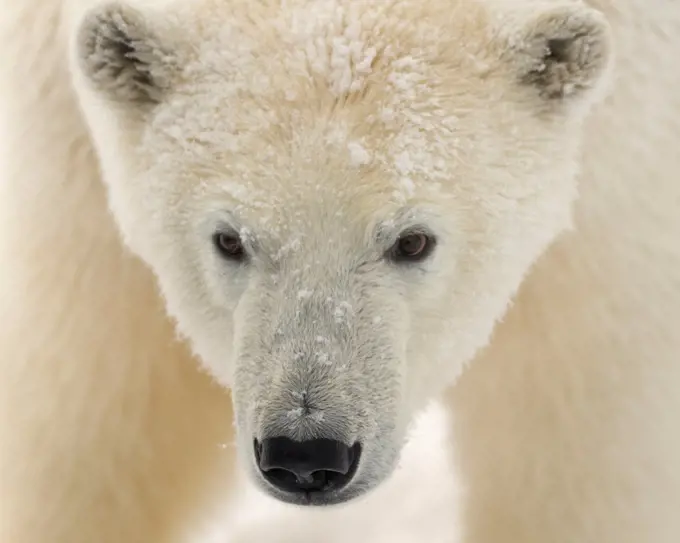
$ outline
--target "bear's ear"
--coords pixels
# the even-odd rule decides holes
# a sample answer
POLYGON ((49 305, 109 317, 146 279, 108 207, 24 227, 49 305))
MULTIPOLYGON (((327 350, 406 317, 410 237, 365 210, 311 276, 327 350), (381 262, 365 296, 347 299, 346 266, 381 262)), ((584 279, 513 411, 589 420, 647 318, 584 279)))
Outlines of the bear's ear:
POLYGON ((174 56, 164 49, 140 13, 128 7, 116 3, 97 7, 85 16, 79 26, 76 37, 76 53, 79 66, 88 80, 95 89, 115 101, 140 105, 152 105, 158 103, 169 86, 175 70, 174 56))
POLYGON ((613 55, 609 25, 601 13, 579 3, 572 2, 538 10, 530 15, 513 35, 507 40, 508 49, 506 53, 520 84, 531 89, 542 99, 551 103, 594 97, 606 81, 613 55))

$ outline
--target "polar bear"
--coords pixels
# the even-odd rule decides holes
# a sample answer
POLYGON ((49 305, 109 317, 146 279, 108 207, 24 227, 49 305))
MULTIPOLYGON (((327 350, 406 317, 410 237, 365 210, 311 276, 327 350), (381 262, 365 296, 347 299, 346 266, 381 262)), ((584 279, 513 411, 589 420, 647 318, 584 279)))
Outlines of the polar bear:
POLYGON ((444 394, 452 415, 451 446, 464 484, 462 535, 464 543, 676 543, 680 537, 680 336, 675 329, 680 319, 680 115, 680 4, 663 0, 364 0, 21 0, 1 9, 2 184, 0 199, 1 298, 0 541, 16 543, 137 543, 182 541, 228 492, 235 464, 280 502, 311 506, 352 502, 390 477, 410 422, 430 399, 444 394))

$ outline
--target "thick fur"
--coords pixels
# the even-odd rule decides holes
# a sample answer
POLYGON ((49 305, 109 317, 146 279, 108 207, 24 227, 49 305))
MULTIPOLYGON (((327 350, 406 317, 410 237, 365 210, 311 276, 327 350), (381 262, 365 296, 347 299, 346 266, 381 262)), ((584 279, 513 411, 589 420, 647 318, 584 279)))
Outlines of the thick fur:
POLYGON ((59 37, 60 2, 29 2, 3 4, 0 27, 8 61, 0 62, 0 216, 3 263, 0 269, 0 367, 0 540, 4 543, 137 543, 184 541, 183 537, 230 481, 231 448, 231 408, 229 395, 199 370, 188 349, 175 340, 175 333, 165 315, 151 272, 124 249, 107 207, 96 158, 71 87, 66 66, 66 42, 59 37))
POLYGON ((602 14, 575 3, 497 5, 485 2, 312 2, 302 0, 288 4, 214 1, 137 6, 116 4, 69 12, 73 80, 102 165, 112 210, 127 243, 156 273, 169 310, 209 371, 234 392, 241 459, 268 491, 283 500, 296 499, 265 484, 254 463, 253 440, 282 435, 296 439, 325 437, 363 446, 355 480, 341 492, 318 497, 323 504, 344 501, 380 483, 393 469, 411 416, 455 378, 488 337, 532 262, 569 223, 583 118, 601 93, 612 59, 609 28, 602 14), (419 264, 399 265, 384 257, 403 232, 428 232, 438 244, 431 258, 419 264), (225 230, 241 237, 249 256, 246 263, 225 262, 211 244, 214 233, 225 230))
POLYGON ((680 539, 680 432, 680 339, 676 323, 680 322, 680 155, 674 151, 680 142, 680 95, 674 91, 680 84, 679 64, 667 56, 668 51, 680 50, 680 4, 631 0, 594 1, 607 15, 615 31, 618 63, 613 93, 587 125, 579 198, 574 209, 574 230, 562 235, 528 275, 513 305, 485 351, 473 363, 448 396, 456 422, 453 427, 460 472, 467 491, 463 504, 465 541, 541 543, 600 542, 615 543, 674 542, 680 539))
POLYGON ((674 542, 680 537, 680 439, 675 431, 680 410, 680 339, 673 329, 680 318, 679 169, 678 69, 668 51, 680 50, 680 8, 670 1, 597 3, 603 15, 573 0, 291 1, 284 10, 277 2, 132 0, 104 5, 93 0, 26 0, 2 11, 0 31, 8 58, 0 75, 3 139, 0 243, 10 262, 2 268, 1 495, 0 540, 27 543, 178 541, 220 488, 229 487, 231 410, 228 394, 198 370, 199 364, 234 393, 241 463, 271 493, 253 467, 252 439, 284 433, 296 438, 324 435, 365 446, 356 481, 329 501, 348 500, 385 480, 395 464, 409 421, 428 400, 449 386, 457 454, 466 491, 463 526, 465 543, 674 542), (381 257, 403 230, 416 227, 437 235, 433 257, 415 268, 398 268, 381 257), (209 241, 218 228, 237 231, 252 256, 246 266, 220 261, 209 241), (175 338, 164 304, 197 356, 175 338), (611 26, 617 57, 614 85, 607 86, 613 59, 611 26), (613 95, 588 115, 609 87, 613 95))

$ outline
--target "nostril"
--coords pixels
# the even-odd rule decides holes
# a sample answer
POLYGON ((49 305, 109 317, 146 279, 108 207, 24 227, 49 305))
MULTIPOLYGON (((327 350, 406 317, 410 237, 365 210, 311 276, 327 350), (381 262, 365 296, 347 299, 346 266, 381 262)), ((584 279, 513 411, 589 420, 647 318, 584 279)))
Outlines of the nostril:
POLYGON ((318 470, 331 471, 346 475, 349 471, 353 458, 352 450, 341 442, 327 439, 319 439, 302 442, 296 442, 287 438, 280 437, 264 440, 260 448, 260 467, 265 470, 276 469, 284 469, 304 477, 318 470))
POLYGON ((347 484, 355 474, 362 447, 357 443, 350 447, 341 442, 328 439, 318 439, 301 442, 282 437, 264 439, 261 443, 255 440, 255 454, 259 468, 266 480, 278 489, 288 492, 324 492, 341 488, 347 484))

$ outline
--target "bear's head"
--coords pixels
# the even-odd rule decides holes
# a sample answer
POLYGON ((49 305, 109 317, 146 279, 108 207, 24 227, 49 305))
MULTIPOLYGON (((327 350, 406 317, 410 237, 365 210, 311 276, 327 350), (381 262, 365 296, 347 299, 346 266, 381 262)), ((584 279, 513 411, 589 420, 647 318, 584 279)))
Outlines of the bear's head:
POLYGON ((155 271, 169 311, 207 369, 234 394, 240 456, 255 479, 274 496, 293 503, 324 504, 343 502, 380 483, 393 469, 412 415, 456 379, 489 337, 533 262, 570 223, 570 209, 577 191, 577 169, 584 119, 607 85, 611 54, 610 32, 602 15, 576 1, 418 0, 158 1, 134 8, 119 1, 93 8, 78 19, 71 46, 74 83, 101 162, 111 207, 126 244, 155 271))

